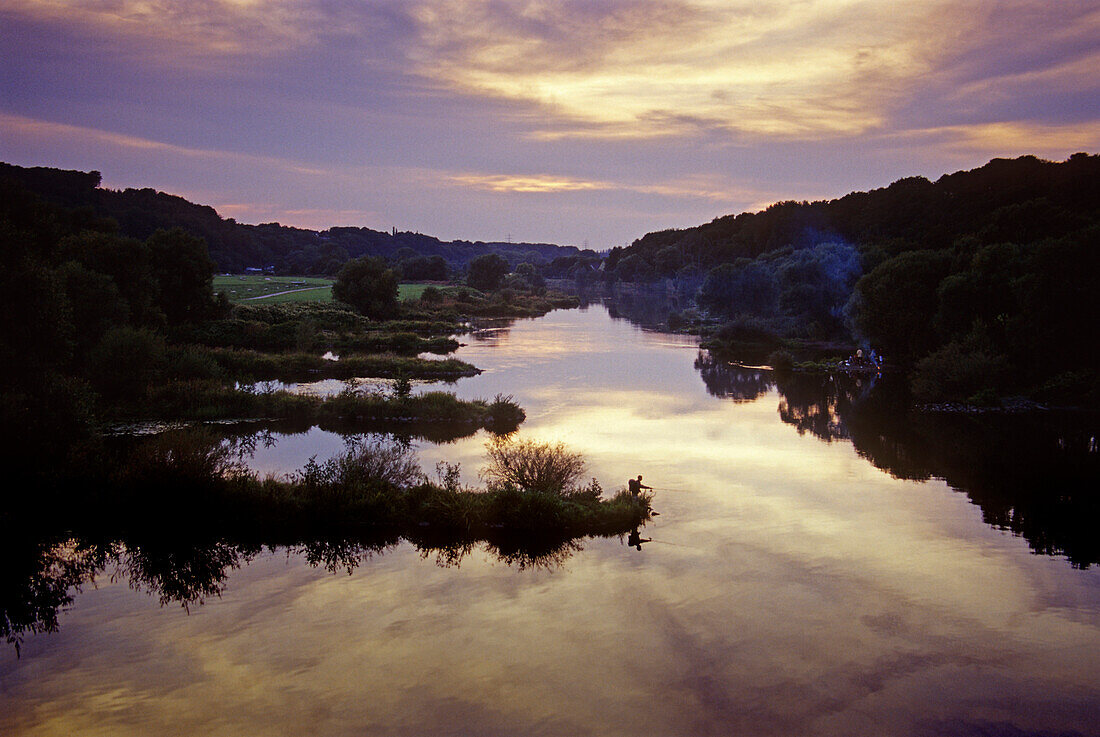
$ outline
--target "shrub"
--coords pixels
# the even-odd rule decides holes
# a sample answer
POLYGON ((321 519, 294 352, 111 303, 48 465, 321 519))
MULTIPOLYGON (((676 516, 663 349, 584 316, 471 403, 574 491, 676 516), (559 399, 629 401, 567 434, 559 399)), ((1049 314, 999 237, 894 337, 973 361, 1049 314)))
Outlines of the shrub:
POLYGON ((398 399, 408 399, 411 395, 412 387, 412 383, 407 374, 403 371, 399 371, 394 379, 393 390, 393 398, 398 399))
POLYGON ((351 440, 347 452, 319 464, 313 459, 291 479, 315 490, 329 487, 346 491, 384 488, 391 489, 405 488, 419 483, 425 478, 416 460, 415 452, 410 447, 391 441, 359 439, 351 440))
POLYGON ((223 370, 209 350, 194 345, 170 346, 166 352, 170 378, 180 380, 203 379, 215 379, 223 376, 223 370))
POLYGON ((554 444, 538 442, 530 439, 520 440, 498 436, 486 444, 489 465, 481 471, 481 477, 492 487, 513 486, 530 491, 565 493, 585 471, 585 462, 580 454, 569 450, 561 443, 554 444))

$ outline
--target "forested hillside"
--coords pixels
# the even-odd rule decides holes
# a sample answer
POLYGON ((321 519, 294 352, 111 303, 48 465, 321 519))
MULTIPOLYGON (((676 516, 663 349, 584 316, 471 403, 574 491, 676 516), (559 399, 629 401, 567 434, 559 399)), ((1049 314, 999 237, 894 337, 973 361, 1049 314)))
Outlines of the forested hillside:
POLYGON ((38 167, 26 168, 0 162, 0 180, 9 179, 30 190, 48 202, 68 208, 89 208, 96 216, 114 219, 121 234, 143 240, 159 229, 180 228, 205 240, 218 272, 240 272, 247 268, 268 268, 278 273, 334 275, 346 261, 366 255, 385 257, 393 263, 408 261, 409 278, 441 278, 437 259, 434 265, 416 259, 441 258, 449 271, 459 270, 480 254, 499 253, 513 266, 525 262, 536 264, 563 257, 574 257, 582 252, 576 247, 537 243, 446 241, 420 233, 375 231, 367 228, 335 227, 321 232, 276 224, 248 225, 220 217, 214 208, 189 202, 181 197, 149 189, 127 189, 120 191, 100 188, 100 172, 85 172, 38 167))
POLYGON ((725 335, 766 332, 788 338, 853 341, 884 353, 893 364, 911 371, 913 390, 922 399, 979 399, 1016 392, 1054 401, 1098 401, 1096 337, 1100 331, 1100 156, 1078 153, 1063 163, 1050 162, 1027 156, 1012 160, 996 159, 977 169, 946 175, 934 182, 918 177, 902 179, 882 189, 854 193, 832 201, 778 203, 761 212, 722 217, 699 227, 650 233, 627 248, 612 250, 605 267, 610 276, 635 281, 665 278, 702 279, 697 301, 703 308, 728 320, 725 335))

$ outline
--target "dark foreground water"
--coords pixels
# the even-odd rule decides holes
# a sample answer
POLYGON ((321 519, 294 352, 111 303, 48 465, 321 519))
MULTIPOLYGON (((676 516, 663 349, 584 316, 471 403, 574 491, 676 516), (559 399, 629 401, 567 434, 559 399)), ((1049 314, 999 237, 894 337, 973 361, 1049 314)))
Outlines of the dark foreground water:
MULTIPOLYGON (((591 474, 610 490, 640 472, 656 488, 657 519, 635 538, 589 540, 544 560, 508 559, 484 548, 423 554, 407 542, 371 553, 314 546, 245 549, 206 540, 183 560, 140 549, 76 541, 47 550, 37 580, 3 579, 44 609, 57 611, 56 632, 24 635, 19 658, 11 647, 0 656, 0 734, 9 735, 1079 735, 1100 735, 1100 578, 1097 549, 1095 421, 1080 416, 1028 418, 908 416, 881 379, 773 379, 767 372, 738 370, 699 355, 694 339, 640 330, 599 305, 526 321, 480 335, 458 354, 487 371, 454 387, 464 397, 513 394, 529 413, 521 435, 566 443, 586 454, 591 474)), ((314 429, 259 443, 252 464, 263 472, 284 473, 343 448, 341 437, 314 429)), ((485 439, 480 435, 441 445, 419 442, 424 469, 441 460, 461 463, 465 480, 475 482, 485 439)))

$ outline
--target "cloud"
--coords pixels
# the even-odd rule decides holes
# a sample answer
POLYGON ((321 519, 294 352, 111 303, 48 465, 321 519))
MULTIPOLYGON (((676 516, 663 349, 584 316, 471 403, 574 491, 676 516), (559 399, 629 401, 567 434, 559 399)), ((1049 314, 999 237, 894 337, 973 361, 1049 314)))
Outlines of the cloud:
POLYGON ((976 154, 989 157, 1002 156, 1015 156, 1022 151, 1058 159, 1076 148, 1095 147, 1100 140, 1100 121, 1063 124, 1048 124, 1008 121, 967 125, 949 125, 907 131, 897 136, 899 140, 909 143, 916 143, 965 154, 976 154))
POLYGON ((527 239, 621 243, 645 233, 783 199, 841 195, 916 173, 932 176, 985 163, 983 157, 1032 153, 1053 159, 1100 146, 1099 9, 1092 0, 1064 0, 1053 13, 1048 4, 1018 0, 940 0, 903 4, 890 0, 514 0, 194 0, 9 0, 0 5, 0 132, 0 158, 26 163, 102 169, 110 182, 156 186, 226 207, 244 219, 275 219, 321 227, 327 211, 340 220, 363 217, 440 234, 488 239, 510 231, 527 239))
MULTIPOLYGON (((806 0, 802 2, 719 2, 715 0, 587 0, 500 2, 493 0, 385 0, 368 4, 339 0, 208 0, 185 4, 139 0, 13 0, 6 14, 66 28, 123 56, 150 64, 203 69, 223 75, 260 74, 277 58, 319 75, 310 58, 323 57, 329 75, 344 80, 329 93, 332 98, 383 88, 512 104, 503 113, 533 142, 579 139, 612 140, 715 137, 746 145, 762 141, 835 139, 926 127, 935 114, 951 125, 961 109, 981 119, 981 107, 1025 93, 1061 88, 1071 91, 1097 88, 1092 72, 1100 58, 1093 42, 1100 30, 1100 12, 1087 0, 1060 2, 1058 14, 1029 2, 949 0, 899 5, 891 0, 806 0)), ((1021 117, 1073 115, 1071 109, 1028 111, 1021 117)), ((265 83, 276 88, 301 82, 267 77, 265 83)), ((348 99, 327 99, 322 105, 348 105, 348 99)))
POLYGON ((583 192, 629 193, 692 200, 707 200, 729 204, 734 203, 753 209, 761 209, 781 198, 774 192, 738 183, 725 177, 704 174, 667 179, 663 181, 642 183, 627 181, 589 180, 550 175, 522 175, 465 173, 446 175, 446 179, 464 187, 500 194, 557 194, 583 192))
POLYGON ((526 102, 542 111, 545 123, 533 127, 536 141, 575 138, 655 138, 716 130, 737 141, 847 137, 905 127, 906 121, 895 114, 915 91, 937 85, 948 99, 957 85, 1005 84, 1017 75, 1040 75, 1077 89, 1087 78, 1088 62, 1074 58, 1098 32, 1097 13, 1085 2, 1067 2, 1057 14, 1041 13, 1020 2, 979 3, 952 1, 901 5, 880 0, 812 0, 800 3, 738 4, 683 0, 589 4, 580 2, 503 4, 481 0, 418 3, 413 14, 419 26, 418 72, 456 91, 526 102), (1054 36, 1060 42, 1052 48, 1044 42, 1054 36))
POLYGON ((108 146, 114 148, 142 151, 175 157, 193 158, 277 168, 284 171, 317 176, 327 176, 330 172, 301 163, 276 157, 183 146, 136 136, 82 126, 72 125, 0 113, 0 131, 4 131, 5 137, 48 142, 70 142, 85 146, 108 146))
POLYGON ((451 181, 462 185, 493 192, 544 193, 601 190, 612 188, 609 183, 543 175, 527 176, 519 176, 500 174, 460 174, 450 176, 451 181))
POLYGON ((109 43, 125 40, 130 49, 148 53, 148 61, 156 64, 158 49, 163 58, 178 60, 188 58, 195 62, 212 57, 268 56, 289 51, 311 43, 316 39, 323 17, 316 3, 287 0, 200 0, 196 2, 178 3, 162 0, 11 0, 5 9, 7 13, 54 25, 81 29, 88 35, 109 43))

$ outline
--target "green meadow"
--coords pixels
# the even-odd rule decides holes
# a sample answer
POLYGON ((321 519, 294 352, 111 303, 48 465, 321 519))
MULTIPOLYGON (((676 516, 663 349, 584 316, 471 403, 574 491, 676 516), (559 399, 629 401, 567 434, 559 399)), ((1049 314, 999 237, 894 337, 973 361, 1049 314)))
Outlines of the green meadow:
MULTIPOLYGON (((213 276, 213 292, 225 292, 231 302, 277 303, 290 302, 331 302, 334 279, 325 277, 277 276, 258 274, 236 275, 221 274, 213 276)), ((399 299, 403 301, 419 299, 423 292, 430 284, 403 283, 399 285, 399 299)))
POLYGON ((251 301, 268 303, 293 302, 332 301, 331 289, 334 279, 320 277, 282 276, 271 276, 260 274, 246 275, 215 275, 213 279, 213 288, 215 292, 225 292, 231 302, 251 301))

